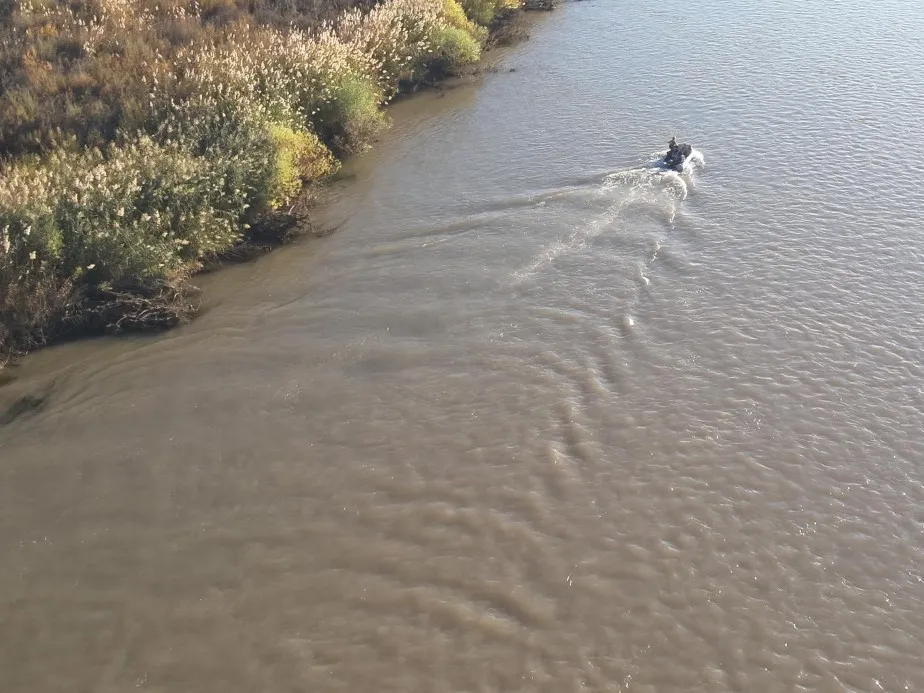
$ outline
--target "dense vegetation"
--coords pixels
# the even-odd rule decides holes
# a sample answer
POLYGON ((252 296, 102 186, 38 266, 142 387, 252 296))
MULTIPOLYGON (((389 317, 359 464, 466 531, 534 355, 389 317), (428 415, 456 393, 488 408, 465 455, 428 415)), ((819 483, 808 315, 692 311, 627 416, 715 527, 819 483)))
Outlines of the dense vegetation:
POLYGON ((451 74, 478 60, 489 26, 499 15, 519 5, 519 0, 61 0, 0 1, 0 354, 27 350, 71 329, 177 321, 183 313, 176 282, 206 260, 237 246, 253 227, 268 226, 275 213, 289 209, 305 185, 335 172, 343 155, 364 149, 387 123, 383 108, 397 93, 425 80, 451 74))

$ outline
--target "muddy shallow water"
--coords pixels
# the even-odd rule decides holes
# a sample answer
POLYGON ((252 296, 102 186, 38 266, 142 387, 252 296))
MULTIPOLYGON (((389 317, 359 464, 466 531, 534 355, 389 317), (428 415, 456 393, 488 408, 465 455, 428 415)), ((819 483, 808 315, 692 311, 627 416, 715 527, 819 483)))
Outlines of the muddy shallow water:
POLYGON ((739 1, 708 3, 593 0, 567 4, 530 25, 531 40, 501 55, 500 70, 470 84, 396 105, 394 127, 374 152, 350 164, 352 180, 337 185, 317 221, 338 232, 203 279, 207 311, 189 326, 156 338, 98 340, 47 350, 27 359, 0 393, 0 411, 28 393, 37 405, 0 427, 0 691, 474 691, 918 691, 924 689, 924 311, 923 164, 906 153, 921 127, 924 15, 916 2, 739 1), (673 134, 695 146, 705 161, 683 176, 655 171, 651 160, 673 134))

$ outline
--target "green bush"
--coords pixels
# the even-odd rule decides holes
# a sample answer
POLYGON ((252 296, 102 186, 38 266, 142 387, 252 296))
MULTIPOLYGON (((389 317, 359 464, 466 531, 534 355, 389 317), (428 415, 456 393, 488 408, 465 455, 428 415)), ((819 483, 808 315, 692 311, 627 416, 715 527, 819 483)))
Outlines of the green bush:
POLYGON ((0 187, 0 227, 5 254, 23 267, 35 262, 68 280, 112 283, 168 277, 186 264, 230 248, 240 237, 244 215, 255 199, 267 196, 273 177, 272 145, 268 135, 257 143, 238 137, 241 151, 194 157, 182 144, 160 145, 144 135, 131 142, 74 153, 62 151, 43 160, 39 166, 31 163, 11 168, 0 187))
POLYGON ((488 26, 493 22, 500 12, 517 8, 520 4, 519 0, 460 0, 460 3, 466 14, 470 19, 484 26, 488 26))
POLYGON ((458 0, 443 0, 443 13, 446 19, 446 24, 463 30, 481 43, 487 38, 487 30, 475 21, 472 15, 467 14, 466 10, 458 0))
POLYGON ((270 209, 277 209, 291 201, 298 193, 305 182, 319 179, 331 174, 339 167, 339 163, 314 133, 306 130, 298 130, 279 124, 274 124, 268 127, 275 151, 275 160, 274 175, 269 187, 267 205, 270 209))
MULTIPOLYGON (((0 294, 0 356, 24 351, 46 343, 48 329, 61 322, 72 290, 72 283, 60 277, 52 270, 35 261, 24 264, 5 254, 0 250, 0 286, 3 290, 0 294)), ((4 362, 0 359, 0 368, 4 362)))
POLYGON ((337 151, 346 152, 360 151, 370 145, 375 136, 387 125, 387 117, 380 107, 383 96, 377 86, 361 74, 345 73, 335 83, 330 85, 329 101, 320 108, 317 117, 318 129, 327 135, 337 151))
POLYGON ((481 57, 481 45, 473 36, 462 29, 451 26, 447 26, 438 29, 433 38, 433 42, 438 61, 437 70, 450 74, 458 71, 461 67, 476 63, 481 57))

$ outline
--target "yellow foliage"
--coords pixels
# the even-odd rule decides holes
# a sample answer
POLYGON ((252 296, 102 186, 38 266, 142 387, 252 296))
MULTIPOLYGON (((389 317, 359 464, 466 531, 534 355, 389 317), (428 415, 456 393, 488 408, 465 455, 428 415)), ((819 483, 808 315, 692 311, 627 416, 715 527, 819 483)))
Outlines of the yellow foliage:
POLYGON ((490 25, 500 11, 516 9, 521 5, 520 0, 461 0, 461 4, 467 16, 476 22, 484 26, 490 25))
POLYGON ((470 34, 462 29, 448 25, 438 30, 433 39, 435 47, 447 73, 451 73, 458 67, 475 63, 480 59, 481 51, 481 44, 470 34))
POLYGON ((271 140, 275 149, 275 165, 272 179, 270 183, 267 203, 270 208, 276 209, 289 202, 298 194, 304 182, 320 179, 333 173, 339 168, 340 164, 328 149, 313 132, 304 129, 298 130, 279 124, 274 124, 268 127, 271 140))
POLYGON ((447 24, 453 27, 463 30, 478 40, 483 41, 487 36, 487 30, 470 19, 461 5, 458 0, 443 0, 443 11, 447 24))

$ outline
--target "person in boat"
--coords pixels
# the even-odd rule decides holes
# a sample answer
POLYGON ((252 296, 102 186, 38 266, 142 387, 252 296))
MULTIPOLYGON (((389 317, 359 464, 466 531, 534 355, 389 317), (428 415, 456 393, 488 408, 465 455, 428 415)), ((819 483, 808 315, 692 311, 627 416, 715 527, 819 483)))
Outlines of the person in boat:
POLYGON ((664 158, 664 163, 668 166, 678 169, 682 168, 684 161, 689 157, 692 152, 692 147, 687 144, 677 145, 675 137, 672 137, 668 146, 668 151, 664 158))
POLYGON ((677 145, 675 137, 672 137, 668 145, 668 151, 664 158, 665 164, 672 167, 683 162, 679 161, 680 157, 679 149, 677 145))

